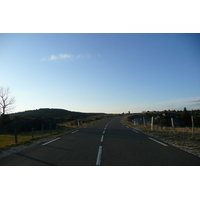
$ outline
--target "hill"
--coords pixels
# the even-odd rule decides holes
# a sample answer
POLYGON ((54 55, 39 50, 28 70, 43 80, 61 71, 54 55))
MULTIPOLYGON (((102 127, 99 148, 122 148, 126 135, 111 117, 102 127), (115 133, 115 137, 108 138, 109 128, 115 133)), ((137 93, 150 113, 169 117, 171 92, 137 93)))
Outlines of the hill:
POLYGON ((87 113, 75 112, 62 109, 60 109, 40 108, 42 109, 23 111, 25 112, 20 112, 9 114, 7 118, 8 118, 6 123, 0 123, 0 134, 5 133, 14 133, 16 129, 18 131, 16 132, 31 131, 32 129, 37 130, 41 130, 41 126, 45 130, 54 129, 58 128, 58 124, 61 124, 69 122, 70 124, 77 125, 79 119, 81 123, 83 123, 101 119, 106 117, 110 115, 99 113, 87 113))
POLYGON ((39 108, 41 109, 32 110, 28 110, 23 112, 19 112, 10 114, 11 119, 12 118, 16 118, 14 117, 19 116, 23 118, 63 118, 67 119, 71 117, 76 118, 83 118, 94 115, 99 115, 104 113, 89 113, 75 112, 62 109, 58 109, 44 108, 39 108))

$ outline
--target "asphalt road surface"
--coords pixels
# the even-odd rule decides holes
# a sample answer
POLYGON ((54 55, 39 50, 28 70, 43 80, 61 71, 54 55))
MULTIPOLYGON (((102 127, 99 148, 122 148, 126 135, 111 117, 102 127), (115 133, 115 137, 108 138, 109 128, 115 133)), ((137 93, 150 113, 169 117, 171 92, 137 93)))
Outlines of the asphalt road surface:
POLYGON ((105 120, 82 129, 64 135, 57 138, 49 139, 49 141, 26 149, 20 152, 9 155, 0 159, 0 166, 39 166, 43 165, 48 166, 200 166, 200 158, 157 140, 133 129, 125 125, 121 121, 122 117, 116 117, 114 118, 105 120))

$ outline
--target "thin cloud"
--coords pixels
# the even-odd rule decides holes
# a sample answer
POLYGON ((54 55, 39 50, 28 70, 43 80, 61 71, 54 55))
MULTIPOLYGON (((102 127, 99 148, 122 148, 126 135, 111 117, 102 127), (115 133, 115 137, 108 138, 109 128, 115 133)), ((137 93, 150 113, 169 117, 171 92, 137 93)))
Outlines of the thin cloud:
POLYGON ((47 58, 42 58, 41 61, 45 61, 46 59, 47 58))
POLYGON ((75 55, 69 54, 60 54, 58 55, 51 55, 51 56, 47 58, 44 58, 40 61, 50 61, 61 60, 70 59, 75 58, 73 59, 84 58, 89 58, 92 56, 89 54, 84 55, 82 54, 75 55))
POLYGON ((163 102, 157 103, 157 106, 161 108, 169 109, 173 109, 182 108, 187 107, 189 109, 199 109, 200 102, 199 104, 200 97, 198 96, 196 97, 191 97, 179 99, 175 99, 163 102))
POLYGON ((200 103, 200 99, 198 100, 193 100, 189 102, 192 102, 197 103, 195 102, 199 103, 198 102, 200 103))
POLYGON ((51 55, 49 59, 51 62, 51 60, 55 60, 59 58, 57 57, 59 56, 51 55))
POLYGON ((66 54, 59 54, 58 58, 61 59, 72 58, 73 56, 74 55, 66 54))

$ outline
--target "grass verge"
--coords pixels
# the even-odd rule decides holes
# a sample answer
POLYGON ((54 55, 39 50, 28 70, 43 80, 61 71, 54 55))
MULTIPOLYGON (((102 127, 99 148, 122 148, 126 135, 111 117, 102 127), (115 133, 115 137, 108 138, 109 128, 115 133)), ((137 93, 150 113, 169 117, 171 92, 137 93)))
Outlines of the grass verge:
POLYGON ((108 119, 109 118, 104 118, 102 119, 83 124, 79 126, 69 126, 69 124, 62 124, 64 125, 62 129, 63 130, 53 131, 47 131, 43 133, 40 132, 42 131, 34 132, 33 133, 33 137, 31 132, 27 133, 23 133, 17 134, 17 137, 18 143, 15 143, 15 135, 13 134, 0 134, 0 152, 1 152, 12 147, 16 147, 20 145, 28 145, 37 140, 42 138, 59 137, 59 136, 73 132, 74 130, 78 130, 95 123, 97 123, 106 119, 108 119))

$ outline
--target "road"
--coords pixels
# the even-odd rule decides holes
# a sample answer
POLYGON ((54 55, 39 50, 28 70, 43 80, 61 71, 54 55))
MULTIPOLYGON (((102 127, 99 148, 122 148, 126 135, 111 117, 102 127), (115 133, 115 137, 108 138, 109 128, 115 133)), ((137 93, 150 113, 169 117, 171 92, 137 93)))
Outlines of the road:
POLYGON ((9 155, 0 159, 0 165, 3 166, 64 166, 135 166, 200 166, 200 158, 157 140, 131 128, 122 123, 122 117, 116 117, 114 118, 105 120, 87 127, 61 136, 57 138, 51 139, 48 142, 27 148, 20 152, 9 155))

